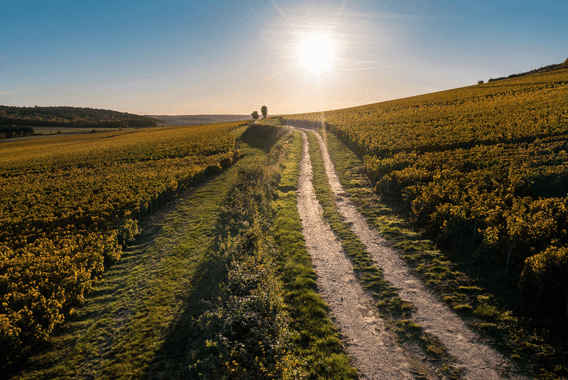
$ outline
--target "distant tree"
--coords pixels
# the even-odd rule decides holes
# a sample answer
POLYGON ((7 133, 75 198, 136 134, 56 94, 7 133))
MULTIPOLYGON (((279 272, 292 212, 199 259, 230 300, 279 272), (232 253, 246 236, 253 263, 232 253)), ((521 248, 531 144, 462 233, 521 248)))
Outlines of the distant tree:
POLYGON ((485 82, 483 80, 479 80, 478 83, 478 84, 482 84, 485 82))
POLYGON ((261 112, 263 116, 263 118, 266 118, 267 116, 267 107, 263 105, 261 108, 261 112))
POLYGON ((257 120, 259 117, 258 111, 255 111, 251 113, 252 118, 255 120, 257 120))

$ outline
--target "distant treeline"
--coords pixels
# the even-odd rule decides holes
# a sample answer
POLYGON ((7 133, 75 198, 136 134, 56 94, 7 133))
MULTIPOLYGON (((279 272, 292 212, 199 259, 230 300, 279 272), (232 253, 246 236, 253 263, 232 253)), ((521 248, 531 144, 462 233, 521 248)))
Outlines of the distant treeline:
POLYGON ((568 67, 568 59, 565 59, 567 60, 560 64, 555 64, 546 66, 526 72, 516 74, 512 74, 507 77, 491 78, 487 81, 490 82, 506 79, 520 77, 532 74, 542 73, 563 69, 567 69, 568 67))
POLYGON ((4 126, 0 125, 0 139, 16 137, 22 137, 26 136, 33 135, 35 131, 32 127, 26 126, 4 126))
POLYGON ((138 115, 107 110, 86 108, 70 107, 20 107, 0 106, 0 125, 23 126, 69 127, 83 127, 88 128, 101 127, 111 128, 130 127, 134 126, 139 127, 145 127, 156 126, 157 120, 153 118, 138 115))

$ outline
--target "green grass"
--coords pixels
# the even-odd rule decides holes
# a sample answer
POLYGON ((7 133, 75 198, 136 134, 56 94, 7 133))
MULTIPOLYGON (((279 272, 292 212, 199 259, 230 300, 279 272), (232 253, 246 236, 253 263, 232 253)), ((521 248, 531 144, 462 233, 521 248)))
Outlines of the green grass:
POLYGON ((438 249, 432 241, 413 229, 396 204, 382 200, 374 193, 373 186, 365 175, 362 166, 362 160, 357 156, 332 134, 328 132, 327 137, 328 148, 340 181, 359 210, 376 229, 382 235, 391 240, 409 266, 417 272, 429 288, 440 293, 450 307, 468 318, 473 318, 474 322, 470 322, 470 326, 480 332, 507 356, 519 360, 519 364, 525 364, 537 378, 558 379, 568 378, 568 369, 562 364, 568 357, 565 342, 556 342, 551 331, 540 333, 530 327, 530 321, 523 322, 510 311, 499 305, 497 298, 492 296, 467 274, 455 269, 448 254, 438 249), (535 336, 541 336, 536 343, 524 344, 535 336))
MULTIPOLYGON (((225 263, 227 272, 219 281, 220 295, 209 302, 209 306, 193 323, 187 359, 184 365, 187 371, 182 373, 183 378, 223 379, 240 378, 280 378, 286 370, 293 371, 297 366, 295 361, 287 352, 289 344, 288 322, 283 299, 282 284, 276 272, 274 248, 269 232, 274 214, 272 206, 278 179, 279 162, 285 158, 285 144, 281 141, 265 149, 270 153, 262 164, 240 170, 238 179, 229 192, 217 223, 216 253, 220 261, 225 263)), ((281 129, 254 125, 247 132, 250 138, 266 139, 267 133, 273 137, 281 136, 281 129)))
MULTIPOLYGON (((242 143, 240 148, 242 156, 231 168, 208 181, 180 200, 176 207, 157 220, 157 225, 145 224, 146 234, 126 251, 121 260, 106 272, 103 280, 77 309, 75 314, 49 342, 38 350, 22 368, 9 374, 18 379, 93 377, 99 379, 139 378, 160 376, 171 377, 186 353, 190 331, 186 327, 204 310, 203 301, 214 297, 218 289, 218 279, 224 269, 213 260, 214 231, 218 213, 239 169, 246 167, 255 167, 267 155, 264 151, 242 143)), ((237 136, 243 133, 246 127, 233 131, 237 136)))
POLYGON ((233 200, 224 206, 223 218, 232 221, 221 233, 219 243, 221 251, 233 252, 228 279, 224 281, 233 289, 238 289, 236 295, 224 290, 220 296, 195 322, 188 374, 189 378, 267 378, 271 376, 288 379, 352 379, 357 377, 357 373, 350 363, 341 344, 340 335, 328 318, 326 305, 317 293, 315 276, 302 234, 302 226, 297 210, 296 196, 302 147, 301 135, 289 134, 271 149, 267 160, 253 170, 247 180, 236 187, 228 198, 233 200), (256 307, 265 303, 249 302, 266 293, 275 311, 286 313, 286 326, 280 325, 280 336, 266 326, 274 326, 275 314, 256 313, 256 307), (270 350, 260 352, 257 342, 262 337, 262 341, 276 337, 274 344, 270 344, 270 350), (254 198, 256 207, 246 204, 254 198), (278 347, 286 347, 286 352, 278 351, 278 347), (268 331, 257 337, 259 330, 268 331), (270 364, 262 366, 254 364, 261 362, 270 364), (255 182, 262 176, 262 184, 255 182), (249 321, 242 326, 239 321, 249 321), (274 363, 273 358, 278 358, 279 363, 274 363), (272 206, 265 205, 269 199, 272 206), (254 261, 252 267, 246 264, 254 261), (250 295, 248 289, 254 289, 250 295), (250 331, 247 326, 254 326, 250 331))
POLYGON ((302 140, 300 132, 295 131, 294 134, 294 139, 287 159, 283 167, 281 178, 279 185, 279 190, 285 192, 293 190, 294 191, 298 189, 298 185, 300 170, 300 163, 302 156, 302 140))
MULTIPOLYGON (((411 320, 414 307, 409 303, 401 299, 394 287, 384 280, 381 269, 375 266, 371 257, 363 245, 338 211, 334 201, 325 170, 318 142, 314 134, 308 133, 313 174, 313 183, 317 198, 322 206, 324 218, 341 241, 343 249, 350 257, 354 266, 354 270, 364 287, 370 291, 377 301, 377 308, 385 323, 396 335, 400 343, 410 351, 410 347, 418 345, 432 366, 438 367, 446 374, 451 374, 452 378, 457 378, 461 377, 461 372, 453 366, 455 359, 449 355, 442 343, 429 334, 425 333, 420 326, 411 320)), ((351 182, 360 193, 366 190, 361 186, 361 180, 351 182)), ((414 365, 414 370, 425 375, 424 370, 418 365, 414 365)), ((344 157, 337 161, 349 160, 344 157)), ((412 365, 416 361, 410 360, 412 365)), ((336 171, 341 172, 341 167, 336 171)))

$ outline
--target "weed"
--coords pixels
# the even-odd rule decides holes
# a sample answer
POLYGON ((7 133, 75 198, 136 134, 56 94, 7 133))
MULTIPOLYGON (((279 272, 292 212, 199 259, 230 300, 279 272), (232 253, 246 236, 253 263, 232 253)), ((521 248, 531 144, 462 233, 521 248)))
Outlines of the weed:
POLYGON ((394 321, 394 331, 400 339, 417 339, 422 335, 423 331, 422 327, 409 319, 398 320, 394 321))
POLYGON ((486 304, 481 304, 474 309, 473 313, 478 316, 484 318, 497 318, 500 316, 500 312, 493 306, 486 304))
POLYGON ((420 338, 424 345, 425 345, 426 351, 436 358, 443 359, 447 357, 448 355, 447 349, 445 347, 439 340, 436 336, 428 333, 424 333, 420 338))
POLYGON ((482 290, 482 289, 476 286, 461 286, 461 285, 457 288, 461 291, 470 292, 481 292, 482 290))
POLYGON ((470 312, 474 309, 473 308, 471 305, 467 304, 457 304, 457 305, 452 306, 453 310, 460 312, 470 312))

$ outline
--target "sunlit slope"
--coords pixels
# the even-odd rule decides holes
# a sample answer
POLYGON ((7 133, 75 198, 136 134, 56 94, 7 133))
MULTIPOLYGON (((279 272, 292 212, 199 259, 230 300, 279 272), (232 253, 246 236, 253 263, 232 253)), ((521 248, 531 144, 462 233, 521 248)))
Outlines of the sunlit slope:
POLYGON ((329 129, 363 157, 367 174, 376 183, 375 192, 403 201, 415 225, 435 235, 441 245, 472 245, 472 254, 479 260, 504 266, 524 268, 519 282, 525 294, 542 304, 544 309, 566 310, 566 291, 568 284, 568 197, 568 70, 564 69, 403 99, 330 112, 289 116, 289 118, 311 121, 315 126, 325 122, 329 129))
POLYGON ((561 70, 552 72, 505 80, 413 97, 329 112, 298 115, 292 117, 312 120, 318 123, 322 118, 340 135, 357 144, 365 154, 381 154, 403 150, 432 151, 447 147, 472 146, 482 143, 497 143, 525 137, 546 136, 566 133, 568 126, 568 70, 561 70))

